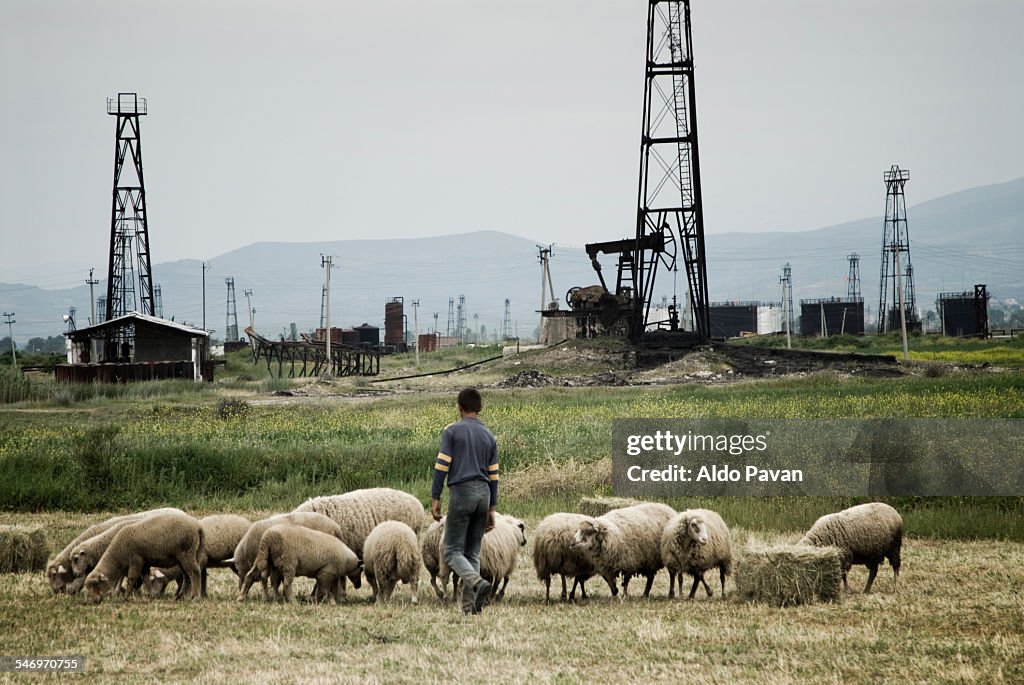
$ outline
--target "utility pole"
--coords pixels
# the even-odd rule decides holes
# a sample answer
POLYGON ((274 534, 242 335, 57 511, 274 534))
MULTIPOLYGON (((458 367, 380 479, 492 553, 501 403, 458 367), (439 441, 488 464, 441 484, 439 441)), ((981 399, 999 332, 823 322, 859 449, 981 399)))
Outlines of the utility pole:
POLYGON ((419 367, 419 345, 418 312, 419 300, 412 300, 412 304, 414 312, 414 329, 415 361, 416 366, 419 367))
POLYGON ((90 326, 97 324, 96 315, 96 307, 94 295, 94 290, 93 286, 99 283, 99 280, 93 278, 94 269, 90 268, 89 273, 89 277, 86 281, 90 288, 91 317, 89 322, 90 326))
POLYGON ((438 333, 438 326, 439 312, 434 312, 433 315, 434 321, 434 325, 433 332, 436 336, 438 333))
POLYGON ((325 295, 324 299, 325 309, 325 327, 326 349, 326 370, 324 375, 330 376, 331 368, 331 339, 330 314, 330 291, 331 271, 333 267, 333 256, 321 254, 322 262, 321 266, 325 269, 325 295))
POLYGON ((555 302, 555 296, 551 280, 549 263, 552 255, 553 257, 553 243, 547 247, 537 245, 539 252, 539 259, 541 266, 541 302, 540 311, 541 313, 540 326, 541 331, 543 324, 543 313, 547 308, 549 303, 555 302), (550 291, 550 299, 547 298, 550 291))
POLYGON ((252 306, 251 299, 253 295, 253 289, 246 289, 243 291, 247 301, 247 305, 249 316, 249 327, 254 330, 254 313, 255 311, 252 306))
POLYGON ((211 267, 205 261, 202 264, 202 326, 204 331, 207 331, 206 322, 206 278, 205 280, 206 273, 211 267))
POLYGON ((5 317, 5 322, 9 328, 9 335, 11 342, 12 360, 13 368, 17 370, 16 348, 13 336, 13 324, 17 322, 13 317, 15 316, 15 312, 3 312, 3 316, 5 317))
POLYGON ((789 262, 783 266, 783 276, 779 279, 782 285, 783 313, 787 344, 787 349, 791 349, 791 311, 792 301, 791 278, 791 268, 789 262))

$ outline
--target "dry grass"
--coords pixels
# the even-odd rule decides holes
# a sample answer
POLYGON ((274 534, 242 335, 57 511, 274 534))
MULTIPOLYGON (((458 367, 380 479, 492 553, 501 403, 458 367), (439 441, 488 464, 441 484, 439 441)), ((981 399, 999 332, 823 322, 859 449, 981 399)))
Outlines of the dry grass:
POLYGON ((630 506, 641 503, 640 500, 618 497, 603 496, 586 497, 581 497, 577 511, 582 514, 593 517, 601 516, 610 511, 616 509, 630 506))
POLYGON ((749 602, 759 602, 778 607, 838 601, 840 596, 842 574, 839 550, 831 547, 821 548, 796 545, 750 545, 737 555, 735 567, 736 590, 739 596, 749 602))
MULTIPOLYGON (((771 683, 840 682, 1021 682, 1024 678, 1024 543, 931 541, 906 539, 900 594, 891 593, 891 570, 884 566, 873 594, 846 594, 842 602, 779 608, 744 603, 729 580, 726 600, 667 601, 667 574, 659 573, 651 599, 613 600, 599 577, 588 582, 591 599, 586 605, 543 605, 543 586, 535 579, 529 560, 530 546, 523 548, 505 600, 477 617, 465 617, 421 591, 421 605, 412 607, 404 585, 389 606, 371 606, 367 587, 351 592, 347 606, 268 605, 254 597, 241 605, 233 599, 234 578, 228 570, 210 571, 210 598, 200 603, 111 599, 98 606, 86 606, 80 596, 51 596, 41 572, 0 577, 0 613, 5 655, 87 655, 87 670, 95 682, 152 681, 209 683, 268 682, 416 683, 450 681, 557 683, 688 682, 771 683)), ((80 528, 102 516, 17 515, 22 524, 53 523, 54 544, 66 543, 80 528)), ((863 567, 853 567, 850 586, 862 589, 867 574, 863 567)), ((791 537, 758 535, 771 545, 790 541, 791 537)))
POLYGON ((44 569, 49 556, 50 549, 44 531, 41 526, 0 525, 0 573, 14 573, 30 571, 40 571, 44 569))

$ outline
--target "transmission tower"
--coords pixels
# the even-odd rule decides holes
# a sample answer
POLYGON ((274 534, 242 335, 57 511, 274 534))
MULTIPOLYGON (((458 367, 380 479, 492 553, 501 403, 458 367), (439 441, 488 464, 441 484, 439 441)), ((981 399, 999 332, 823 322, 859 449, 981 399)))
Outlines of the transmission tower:
POLYGON ((847 299, 852 301, 861 299, 862 295, 861 290, 861 283, 859 262, 860 258, 859 254, 855 253, 848 254, 849 270, 847 280, 848 287, 847 290, 847 299))
POLYGON ((226 318, 225 335, 225 341, 235 342, 239 340, 238 328, 237 309, 235 294, 234 277, 227 277, 225 280, 227 288, 226 318))
POLYGON ((141 148, 140 117, 147 114, 147 101, 133 93, 119 93, 116 98, 107 98, 107 113, 116 117, 115 150, 109 261, 108 268, 106 320, 114 319, 135 310, 148 315, 155 314, 149 246, 149 239, 141 148), (136 280, 138 284, 138 302, 136 302, 136 280))
POLYGON ((510 303, 510 299, 506 298, 504 302, 504 312, 501 332, 502 340, 506 340, 510 337, 511 329, 510 303))
POLYGON ((459 295, 456 313, 455 335, 464 341, 466 333, 465 306, 465 295, 459 295))
POLYGON ((107 320, 106 315, 106 307, 107 299, 105 295, 102 295, 97 298, 97 306, 96 304, 97 312, 97 321, 99 322, 107 320))
POLYGON ((450 297, 448 305, 448 315, 446 336, 451 338, 454 334, 455 328, 454 298, 450 297))
POLYGON ((910 176, 909 171, 894 165, 884 175, 887 192, 881 258, 878 332, 882 333, 900 328, 901 304, 908 331, 921 328, 916 312, 915 293, 909 246, 909 234, 907 220, 904 187, 910 176))

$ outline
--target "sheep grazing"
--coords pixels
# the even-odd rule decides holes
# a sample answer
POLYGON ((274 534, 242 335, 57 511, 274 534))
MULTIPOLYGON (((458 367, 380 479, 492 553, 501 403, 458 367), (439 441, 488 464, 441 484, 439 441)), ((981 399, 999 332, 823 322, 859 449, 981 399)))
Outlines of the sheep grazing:
MULTIPOLYGON (((345 579, 349 578, 356 582, 361 572, 361 563, 352 550, 335 536, 295 524, 281 523, 270 527, 262 534, 253 566, 245 575, 238 596, 238 601, 244 601, 253 583, 259 578, 266 582, 269 577, 275 596, 283 595, 286 601, 293 602, 292 584, 296 576, 316 578, 314 597, 318 601, 323 601, 330 595, 339 605, 345 596, 345 579)), ((266 584, 263 595, 267 596, 266 584)))
POLYGON ((388 488, 372 488, 353 491, 345 494, 310 498, 293 511, 298 512, 316 512, 328 516, 339 524, 344 534, 343 540, 362 560, 364 540, 380 522, 391 520, 405 522, 417 535, 424 523, 425 511, 423 505, 416 497, 405 492, 388 488))
POLYGON ((419 571, 422 561, 419 545, 414 530, 402 521, 384 521, 376 526, 366 538, 364 544, 364 571, 373 591, 373 599, 390 600, 396 584, 400 581, 411 586, 412 604, 418 604, 418 585, 419 571))
POLYGON ((677 579, 681 597, 682 594, 682 576, 685 572, 694 578, 688 599, 693 600, 699 583, 704 585, 708 598, 714 594, 704 579, 704 571, 715 568, 719 570, 723 599, 725 595, 725 579, 731 572, 732 548, 728 527, 716 512, 703 509, 694 509, 681 512, 671 519, 665 528, 661 540, 662 561, 669 572, 670 584, 668 598, 674 598, 677 579))
POLYGON ((868 594, 877 575, 878 567, 887 558, 894 571, 893 591, 898 591, 898 579, 901 562, 901 551, 903 532, 903 523, 900 514, 890 505, 878 501, 851 507, 842 511, 820 517, 797 544, 821 547, 835 546, 842 552, 842 576, 844 588, 848 592, 847 571, 855 564, 868 566, 869 575, 864 591, 868 594))
POLYGON ((125 523, 137 521, 150 514, 168 511, 178 511, 175 509, 158 509, 113 517, 88 527, 76 537, 52 559, 47 562, 47 580, 52 592, 57 593, 65 592, 67 587, 75 579, 71 565, 71 555, 76 547, 81 543, 93 537, 102 533, 113 526, 125 523))
POLYGON ((585 581, 595 574, 594 564, 579 550, 572 547, 575 534, 580 524, 588 516, 572 513, 555 513, 542 520, 536 528, 533 547, 533 562, 538 579, 545 583, 546 602, 550 602, 550 591, 551 577, 556 574, 560 574, 562 580, 561 601, 574 601, 577 587, 579 587, 582 599, 586 600, 585 581), (567 594, 567 578, 573 578, 572 590, 567 594))
MULTIPOLYGON (((201 578, 201 594, 204 598, 207 594, 207 568, 230 568, 237 573, 232 562, 235 549, 252 523, 244 517, 232 514, 218 514, 205 517, 199 520, 204 532, 204 545, 200 556, 201 578)), ((180 592, 182 573, 179 566, 172 569, 153 568, 143 582, 150 596, 157 597, 162 595, 167 585, 173 580, 178 581, 180 592)))
POLYGON ((421 554, 424 565, 430 576, 430 583, 438 599, 444 600, 445 592, 437 584, 437 580, 440 574, 443 552, 443 541, 446 516, 439 521, 432 522, 424 534, 421 541, 421 554))
POLYGON ((102 601, 104 595, 124 579, 130 593, 146 566, 172 566, 179 563, 187 576, 190 584, 189 593, 191 597, 198 597, 200 586, 199 555, 202 548, 204 535, 199 521, 179 511, 153 514, 139 521, 125 525, 116 533, 94 569, 86 576, 85 585, 88 600, 95 603, 102 601))
POLYGON ((344 541, 341 527, 334 521, 325 515, 313 512, 294 512, 278 515, 252 523, 234 550, 233 557, 224 563, 232 563, 238 575, 238 589, 241 590, 245 577, 252 567, 255 561, 262 536, 272 526, 284 523, 298 525, 330 535, 344 541))
MULTIPOLYGON (((498 601, 503 598, 510 578, 517 565, 519 548, 526 545, 525 522, 514 517, 497 513, 495 517, 495 528, 484 534, 481 544, 480 559, 480 575, 491 584, 490 600, 498 601)), ((439 553, 441 557, 440 572, 442 587, 446 589, 448 579, 452 572, 443 559, 443 536, 439 546, 439 553)), ((453 599, 458 597, 459 577, 453 578, 453 599)))
POLYGON ((647 580, 643 596, 648 597, 657 571, 663 566, 661 554, 661 536, 666 524, 675 514, 671 507, 657 503, 645 503, 610 511, 602 516, 581 521, 575 535, 571 548, 583 552, 608 584, 613 596, 618 596, 617 577, 622 574, 623 596, 628 596, 628 585, 633 575, 645 575, 647 580))

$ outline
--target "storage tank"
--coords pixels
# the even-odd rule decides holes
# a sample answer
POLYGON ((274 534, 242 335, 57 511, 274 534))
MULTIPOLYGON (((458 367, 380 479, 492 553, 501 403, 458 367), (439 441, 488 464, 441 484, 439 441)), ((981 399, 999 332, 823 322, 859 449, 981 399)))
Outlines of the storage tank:
POLYGON ((404 333, 404 301, 402 297, 393 297, 385 305, 385 325, 384 344, 390 346, 400 346, 405 344, 404 333))
POLYGON ((778 333, 784 331, 784 326, 782 310, 782 305, 779 303, 762 303, 758 306, 757 313, 757 333, 760 335, 768 335, 778 333))

